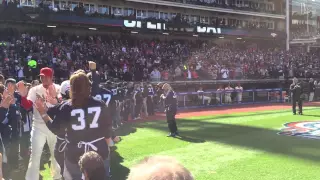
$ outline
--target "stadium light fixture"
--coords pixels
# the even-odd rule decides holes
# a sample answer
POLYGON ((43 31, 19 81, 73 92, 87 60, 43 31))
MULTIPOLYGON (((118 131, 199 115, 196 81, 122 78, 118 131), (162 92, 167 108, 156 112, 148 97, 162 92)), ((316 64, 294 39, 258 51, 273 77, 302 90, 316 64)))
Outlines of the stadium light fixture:
POLYGON ((220 37, 218 38, 220 39, 224 39, 224 37, 222 36, 220 37))
POLYGON ((169 35, 169 33, 163 33, 163 35, 169 35))
POLYGON ((131 34, 136 34, 139 33, 135 31, 131 31, 131 34))
POLYGON ((54 25, 47 25, 48 28, 56 28, 56 26, 54 25))
POLYGON ((237 40, 241 40, 243 38, 238 37, 237 40))
POLYGON ((197 34, 193 34, 194 37, 198 37, 198 35, 197 34))
POLYGON ((97 30, 97 28, 87 28, 90 30, 97 30))

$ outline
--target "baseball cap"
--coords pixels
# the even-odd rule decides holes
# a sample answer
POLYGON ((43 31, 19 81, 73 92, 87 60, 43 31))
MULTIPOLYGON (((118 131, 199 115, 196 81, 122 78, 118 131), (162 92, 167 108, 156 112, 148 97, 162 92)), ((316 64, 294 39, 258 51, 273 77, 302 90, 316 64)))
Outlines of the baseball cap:
POLYGON ((40 71, 40 75, 39 73, 40 76, 52 77, 53 75, 53 70, 51 68, 45 67, 46 68, 42 68, 40 71))
POLYGON ((16 82, 16 80, 12 78, 10 78, 5 81, 5 85, 9 84, 7 83, 11 83, 15 84, 16 82))
POLYGON ((70 90, 70 81, 68 80, 64 81, 63 81, 61 85, 61 94, 64 95, 68 95, 68 91, 70 90))

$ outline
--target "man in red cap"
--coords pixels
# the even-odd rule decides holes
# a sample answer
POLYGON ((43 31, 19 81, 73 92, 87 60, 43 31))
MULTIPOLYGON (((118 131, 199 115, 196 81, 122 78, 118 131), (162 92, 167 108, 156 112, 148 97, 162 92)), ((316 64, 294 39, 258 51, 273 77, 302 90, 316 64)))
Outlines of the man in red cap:
MULTIPOLYGON (((60 167, 54 157, 54 150, 57 139, 56 137, 47 127, 38 111, 34 107, 33 117, 33 121, 31 135, 31 154, 29 162, 28 168, 25 179, 28 180, 39 180, 40 161, 44 146, 47 141, 50 150, 51 156, 51 169, 52 175, 54 180, 61 179, 60 167)), ((17 85, 18 90, 21 96, 21 104, 26 110, 30 109, 38 98, 45 98, 47 107, 51 107, 58 103, 61 98, 60 90, 60 86, 53 83, 53 69, 46 67, 40 70, 40 80, 43 83, 32 88, 31 88, 29 92, 23 81, 20 81, 17 85)))

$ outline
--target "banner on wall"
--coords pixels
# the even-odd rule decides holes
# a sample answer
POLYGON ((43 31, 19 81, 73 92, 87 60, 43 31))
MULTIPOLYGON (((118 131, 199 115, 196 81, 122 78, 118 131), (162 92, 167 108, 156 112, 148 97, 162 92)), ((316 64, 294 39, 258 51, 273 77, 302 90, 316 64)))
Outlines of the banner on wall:
POLYGON ((236 36, 259 37, 270 38, 281 39, 286 37, 285 32, 275 31, 267 29, 237 29, 214 27, 209 25, 203 26, 205 25, 196 25, 192 27, 180 27, 176 24, 159 22, 150 21, 130 20, 125 20, 104 18, 92 17, 87 17, 60 15, 49 16, 49 18, 45 21, 50 22, 71 23, 76 24, 91 25, 95 25, 115 27, 123 27, 129 29, 138 29, 146 31, 172 32, 176 32, 193 33, 201 35, 201 34, 210 35, 229 35, 236 36))
POLYGON ((182 32, 202 34, 222 35, 243 36, 254 37, 275 38, 285 38, 285 33, 283 32, 274 31, 267 29, 254 29, 248 30, 242 29, 220 28, 209 26, 211 25, 205 26, 199 26, 199 25, 192 27, 174 27, 167 24, 169 23, 163 23, 153 22, 149 21, 145 22, 137 20, 124 20, 123 22, 123 26, 127 28, 138 29, 167 32, 182 32))

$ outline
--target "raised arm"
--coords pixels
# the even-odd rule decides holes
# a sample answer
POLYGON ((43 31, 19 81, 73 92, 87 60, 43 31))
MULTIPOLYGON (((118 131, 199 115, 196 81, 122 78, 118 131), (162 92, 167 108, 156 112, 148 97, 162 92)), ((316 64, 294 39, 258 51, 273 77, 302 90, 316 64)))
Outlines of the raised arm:
POLYGON ((48 109, 43 99, 37 99, 35 102, 35 107, 39 112, 42 118, 46 124, 50 131, 56 135, 60 135, 65 132, 65 130, 67 127, 67 117, 69 117, 69 115, 67 112, 68 110, 66 106, 66 102, 62 103, 48 109))
POLYGON ((34 91, 34 88, 30 89, 30 92, 28 93, 28 90, 23 81, 21 81, 17 83, 17 88, 19 93, 21 97, 21 105, 24 109, 28 110, 31 109, 36 98, 36 95, 34 91), (28 95, 28 98, 27 96, 28 95))

